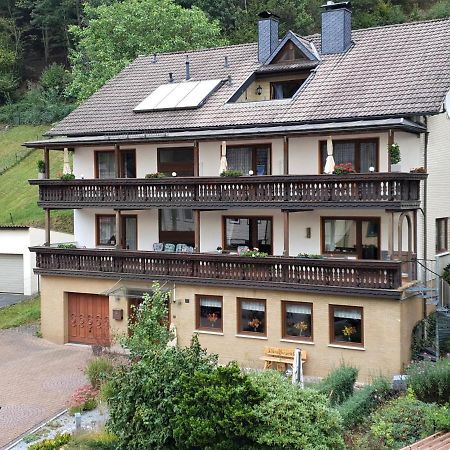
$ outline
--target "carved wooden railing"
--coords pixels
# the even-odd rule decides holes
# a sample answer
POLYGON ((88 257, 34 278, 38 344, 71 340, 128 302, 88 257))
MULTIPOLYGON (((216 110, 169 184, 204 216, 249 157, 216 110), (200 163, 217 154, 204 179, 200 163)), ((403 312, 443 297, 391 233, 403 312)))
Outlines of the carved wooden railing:
POLYGON ((126 278, 131 279, 160 280, 192 284, 251 287, 256 288, 313 291, 317 292, 334 291, 340 294, 399 297, 400 293, 396 290, 401 286, 401 261, 395 261, 328 259, 314 259, 276 256, 259 258, 220 254, 193 254, 101 249, 64 249, 48 247, 31 247, 31 251, 36 252, 36 272, 41 274, 92 277, 126 278))
POLYGON ((420 180, 424 180, 427 174, 393 173, 370 173, 368 174, 330 175, 249 176, 233 178, 221 177, 196 177, 149 179, 97 179, 65 181, 59 180, 30 180, 30 184, 39 186, 39 206, 50 208, 113 207, 122 209, 165 207, 177 208, 264 207, 291 209, 318 207, 338 207, 353 206, 391 208, 418 208, 420 204, 420 180))

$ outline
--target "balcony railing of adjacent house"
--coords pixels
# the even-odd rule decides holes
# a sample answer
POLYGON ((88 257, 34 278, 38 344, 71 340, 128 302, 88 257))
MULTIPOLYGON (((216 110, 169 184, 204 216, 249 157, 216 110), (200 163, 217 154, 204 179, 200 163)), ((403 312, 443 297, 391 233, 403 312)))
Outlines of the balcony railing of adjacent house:
POLYGON ((420 207, 420 181, 426 178, 427 174, 411 173, 369 173, 367 174, 333 175, 246 176, 237 178, 217 177, 195 177, 152 179, 83 179, 70 181, 52 180, 30 180, 31 185, 39 185, 39 206, 47 208, 113 207, 123 209, 140 209, 160 207, 208 209, 234 207, 259 207, 291 209, 308 209, 318 207, 377 207, 389 209, 411 209, 420 207))
POLYGON ((94 277, 171 282, 206 285, 227 286, 324 293, 401 298, 401 261, 329 259, 314 259, 276 256, 260 258, 220 254, 198 253, 191 254, 105 249, 66 249, 47 247, 33 247, 29 249, 36 253, 36 273, 47 275, 59 275, 81 277, 94 277))

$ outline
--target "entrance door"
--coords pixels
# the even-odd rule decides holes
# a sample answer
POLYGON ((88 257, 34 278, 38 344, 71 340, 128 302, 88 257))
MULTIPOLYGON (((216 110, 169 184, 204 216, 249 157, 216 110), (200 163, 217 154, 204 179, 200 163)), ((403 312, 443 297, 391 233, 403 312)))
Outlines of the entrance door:
POLYGON ((91 344, 107 346, 110 342, 109 327, 109 297, 100 295, 73 293, 68 293, 68 321, 69 325, 68 340, 72 343, 91 344))

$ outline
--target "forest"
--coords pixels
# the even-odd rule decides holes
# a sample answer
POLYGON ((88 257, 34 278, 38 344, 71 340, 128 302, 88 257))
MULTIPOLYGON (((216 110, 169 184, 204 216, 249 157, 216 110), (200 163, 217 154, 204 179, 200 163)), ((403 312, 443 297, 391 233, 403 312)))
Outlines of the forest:
MULTIPOLYGON (((251 42, 256 39, 257 13, 268 10, 280 16, 281 34, 289 28, 303 36, 320 31, 320 7, 325 0, 54 0, 0 0, 0 123, 23 124, 51 123, 64 117, 80 102, 88 97, 140 54, 168 51, 180 51, 220 45, 251 42)), ((352 5, 353 29, 412 21, 450 17, 450 0, 353 0, 352 5)))

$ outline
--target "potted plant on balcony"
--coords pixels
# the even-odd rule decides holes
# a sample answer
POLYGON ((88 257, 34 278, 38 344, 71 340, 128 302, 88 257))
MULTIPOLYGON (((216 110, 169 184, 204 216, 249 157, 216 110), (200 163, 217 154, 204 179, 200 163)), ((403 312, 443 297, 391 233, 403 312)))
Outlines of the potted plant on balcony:
POLYGON ((243 172, 239 170, 238 170, 229 169, 222 172, 221 172, 220 176, 223 177, 239 177, 243 175, 243 172))
POLYGON ((39 160, 37 161, 38 179, 43 179, 45 175, 45 163, 43 160, 39 160))
POLYGON ((348 162, 349 163, 344 163, 336 164, 333 174, 340 175, 351 174, 356 172, 354 168, 352 163, 348 162))
POLYGON ((401 158, 399 146, 397 143, 394 143, 389 146, 388 151, 390 160, 391 170, 393 172, 400 172, 401 170, 401 166, 400 164, 401 158))

